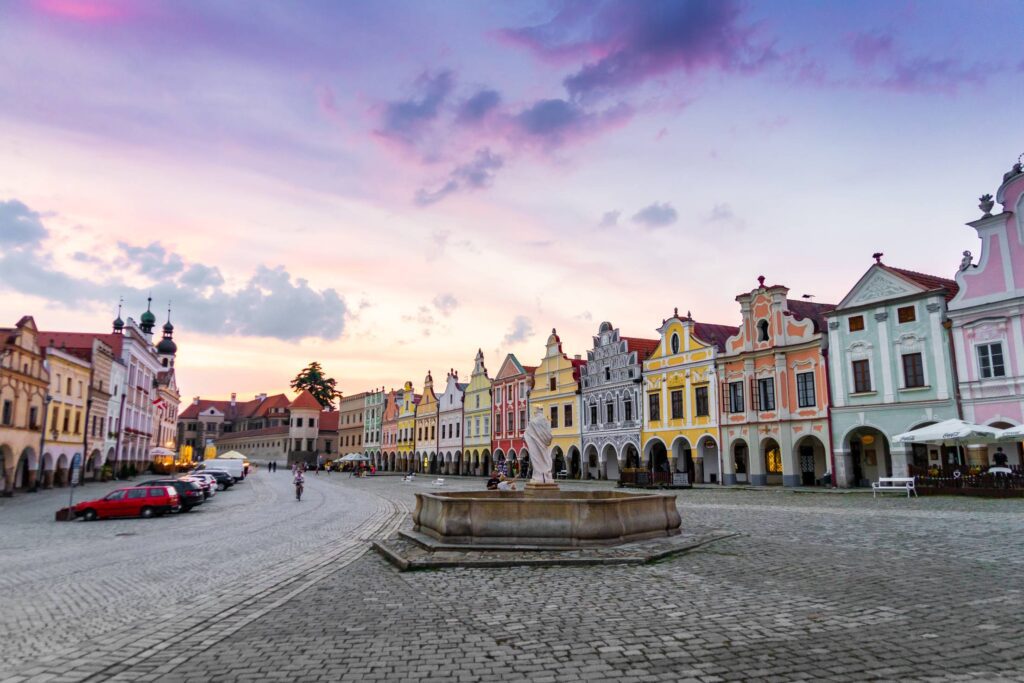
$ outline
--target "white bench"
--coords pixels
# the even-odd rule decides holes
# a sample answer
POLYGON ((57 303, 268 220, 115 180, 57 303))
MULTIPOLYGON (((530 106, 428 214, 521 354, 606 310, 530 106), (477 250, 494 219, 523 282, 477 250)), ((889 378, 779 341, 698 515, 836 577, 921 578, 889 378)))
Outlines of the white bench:
POLYGON ((876 482, 872 483, 873 498, 880 492, 906 492, 908 499, 912 492, 915 497, 917 496, 914 477, 882 477, 876 482))

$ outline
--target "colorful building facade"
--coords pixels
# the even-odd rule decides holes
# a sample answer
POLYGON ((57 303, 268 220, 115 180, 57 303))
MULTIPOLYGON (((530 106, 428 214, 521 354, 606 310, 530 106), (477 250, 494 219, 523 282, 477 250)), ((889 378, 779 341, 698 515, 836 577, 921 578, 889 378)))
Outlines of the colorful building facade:
POLYGON ((417 470, 415 454, 417 445, 415 432, 416 424, 416 409, 421 397, 414 392, 412 383, 407 381, 404 386, 400 396, 397 423, 397 441, 395 451, 398 461, 397 465, 398 471, 409 472, 417 470))
MULTIPOLYGON (((960 290, 948 305, 964 419, 970 422, 1004 428, 1024 423, 1024 171, 1018 162, 1004 177, 994 199, 987 195, 982 198, 982 217, 967 224, 975 229, 982 243, 979 261, 975 265, 968 251, 955 277, 960 290), (996 203, 1003 209, 995 214, 990 213, 996 203)), ((989 465, 998 446, 968 448, 968 458, 971 465, 989 465)), ((1010 464, 1024 465, 1024 447, 1020 442, 1001 445, 1010 464)))
POLYGON ((14 490, 28 488, 34 485, 37 470, 41 431, 47 406, 46 402, 50 381, 50 374, 45 365, 35 320, 30 316, 23 316, 14 327, 0 329, 0 461, 2 465, 3 485, 2 489, 4 497, 13 495, 14 490))
POLYGON ((365 392, 364 396, 363 437, 363 447, 366 454, 377 469, 383 469, 382 444, 382 420, 384 409, 385 394, 383 388, 365 392))
POLYGON ((338 429, 339 440, 336 451, 341 456, 354 453, 360 454, 364 452, 363 437, 364 439, 365 391, 341 398, 339 406, 338 429))
POLYGON ((398 422, 404 394, 403 390, 397 390, 392 389, 385 394, 383 408, 381 415, 381 469, 388 471, 397 471, 400 467, 397 450, 399 437, 398 422))
POLYGON ((415 461, 416 471, 434 474, 439 472, 439 464, 437 446, 438 401, 434 392, 432 375, 429 370, 425 378, 423 392, 416 407, 415 422, 415 461))
POLYGON ((474 460, 475 473, 486 476, 499 462, 508 470, 509 463, 521 476, 530 470, 528 452, 524 438, 526 425, 529 419, 527 411, 533 374, 536 368, 532 366, 523 366, 513 354, 507 354, 493 381, 491 389, 491 452, 482 452, 479 460, 474 460))
POLYGON ((640 438, 643 406, 642 367, 643 361, 657 345, 657 340, 625 337, 609 322, 601 322, 598 332, 593 338, 593 348, 587 352, 587 361, 580 369, 582 404, 582 444, 584 463, 584 478, 618 480, 621 467, 632 452, 634 461, 641 448, 640 438))
POLYGON ((826 314, 829 338, 828 358, 832 405, 832 445, 837 486, 866 486, 884 476, 907 476, 911 465, 923 468, 942 460, 939 446, 893 444, 892 437, 915 428, 958 417, 949 337, 945 325, 947 301, 958 291, 955 281, 888 266, 881 262, 881 254, 875 254, 875 262, 834 310, 826 314))
POLYGON ((464 399, 463 455, 461 473, 466 475, 479 474, 481 460, 489 460, 491 451, 491 433, 492 383, 485 365, 482 350, 478 350, 469 382, 466 388, 464 399))
POLYGON ((445 390, 438 398, 438 458, 441 472, 445 474, 456 474, 460 472, 463 449, 463 433, 462 428, 464 399, 467 383, 460 383, 457 371, 453 369, 447 374, 445 390))
POLYGON ((759 287, 736 297, 741 306, 742 320, 738 333, 725 341, 721 361, 720 383, 723 480, 727 484, 746 482, 753 484, 813 485, 830 473, 827 370, 823 347, 825 316, 835 306, 787 299, 788 288, 778 285, 764 285, 764 277, 759 277, 759 287))
MULTIPOLYGON (((580 409, 581 405, 580 374, 584 361, 578 356, 571 359, 562 351, 562 343, 555 328, 547 339, 545 355, 533 373, 534 381, 529 397, 529 411, 539 408, 550 419, 553 439, 550 448, 553 476, 563 475, 578 480, 583 477, 580 409)), ((528 418, 527 410, 523 410, 516 418, 522 422, 523 429, 528 418)), ((494 402, 499 402, 496 392, 494 402)))
POLYGON ((727 339, 740 331, 735 327, 695 322, 689 314, 681 317, 676 310, 658 329, 660 337, 655 347, 643 364, 643 420, 642 443, 643 461, 650 471, 663 474, 686 474, 685 483, 718 483, 722 481, 722 470, 719 424, 720 410, 718 365, 727 339))

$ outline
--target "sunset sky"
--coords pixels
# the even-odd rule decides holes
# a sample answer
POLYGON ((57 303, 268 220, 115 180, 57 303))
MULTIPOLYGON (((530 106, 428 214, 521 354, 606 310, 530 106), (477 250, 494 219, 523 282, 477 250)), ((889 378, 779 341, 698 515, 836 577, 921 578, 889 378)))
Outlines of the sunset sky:
POLYGON ((131 2, 116 0, 33 0, 0 4, 0 326, 31 313, 43 329, 107 331, 123 295, 126 314, 138 319, 150 290, 160 324, 172 299, 182 399, 280 391, 306 362, 318 359, 348 393, 412 380, 418 388, 429 368, 440 384, 450 367, 467 378, 479 347, 493 376, 506 352, 536 365, 552 327, 557 327, 568 354, 585 353, 602 319, 632 336, 650 336, 675 306, 704 322, 737 324, 736 294, 754 288, 758 274, 822 303, 841 300, 880 250, 891 265, 952 277, 965 249, 978 250, 977 236, 963 223, 981 216, 976 205, 1024 150, 1024 3, 1005 2, 633 2, 131 2))

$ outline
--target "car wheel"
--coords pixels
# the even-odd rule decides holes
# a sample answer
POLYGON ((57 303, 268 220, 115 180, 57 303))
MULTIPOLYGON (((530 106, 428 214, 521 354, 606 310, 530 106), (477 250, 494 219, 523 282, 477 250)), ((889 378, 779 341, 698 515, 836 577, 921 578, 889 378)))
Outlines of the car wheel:
POLYGON ((223 491, 227 488, 223 482, 218 482, 217 486, 217 490, 219 491, 223 491))
POLYGON ((150 518, 154 516, 154 510, 149 507, 144 507, 140 512, 140 516, 143 518, 150 518))
POLYGON ((95 521, 98 517, 97 512, 91 509, 87 509, 83 514, 83 519, 86 521, 95 521))

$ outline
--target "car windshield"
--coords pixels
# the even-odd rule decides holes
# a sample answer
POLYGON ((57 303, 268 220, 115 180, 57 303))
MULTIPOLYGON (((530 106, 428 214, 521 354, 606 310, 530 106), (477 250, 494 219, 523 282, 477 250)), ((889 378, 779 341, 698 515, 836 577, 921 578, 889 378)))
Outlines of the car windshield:
POLYGON ((125 490, 119 490, 112 492, 105 497, 105 500, 119 500, 124 498, 125 494, 125 490))

